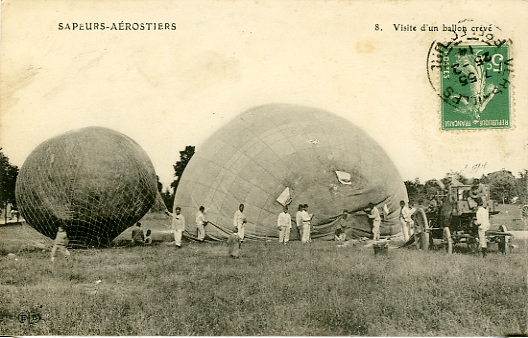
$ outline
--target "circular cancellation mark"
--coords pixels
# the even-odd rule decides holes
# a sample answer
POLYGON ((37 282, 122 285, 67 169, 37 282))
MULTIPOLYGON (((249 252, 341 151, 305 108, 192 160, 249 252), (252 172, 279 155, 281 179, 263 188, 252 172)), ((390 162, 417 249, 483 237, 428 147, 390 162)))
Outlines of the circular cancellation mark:
POLYGON ((429 83, 441 99, 442 129, 473 129, 510 128, 510 75, 512 71, 511 40, 504 37, 501 29, 491 24, 481 24, 472 20, 464 20, 450 26, 443 25, 443 30, 452 36, 442 41, 432 41, 427 57, 427 72, 429 83))

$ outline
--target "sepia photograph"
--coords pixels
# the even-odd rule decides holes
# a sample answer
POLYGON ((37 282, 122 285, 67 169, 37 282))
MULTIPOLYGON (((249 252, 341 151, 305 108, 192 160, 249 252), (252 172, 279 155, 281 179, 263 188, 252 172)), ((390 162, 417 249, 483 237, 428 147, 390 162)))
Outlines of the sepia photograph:
POLYGON ((170 0, 43 1, 7 0, 1 2, 0 84, 0 336, 524 336, 528 334, 528 66, 528 2, 520 0, 449 1, 279 0, 262 1, 170 0))

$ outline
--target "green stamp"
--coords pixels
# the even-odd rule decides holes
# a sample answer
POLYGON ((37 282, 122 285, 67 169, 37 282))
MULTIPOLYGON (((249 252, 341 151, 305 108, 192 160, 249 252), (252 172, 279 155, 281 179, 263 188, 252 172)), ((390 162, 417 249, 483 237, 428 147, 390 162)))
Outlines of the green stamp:
POLYGON ((440 87, 442 126, 442 130, 493 129, 506 129, 511 128, 510 76, 512 59, 510 57, 508 43, 501 44, 467 45, 442 45, 439 51, 442 56, 442 60, 440 76, 440 87))

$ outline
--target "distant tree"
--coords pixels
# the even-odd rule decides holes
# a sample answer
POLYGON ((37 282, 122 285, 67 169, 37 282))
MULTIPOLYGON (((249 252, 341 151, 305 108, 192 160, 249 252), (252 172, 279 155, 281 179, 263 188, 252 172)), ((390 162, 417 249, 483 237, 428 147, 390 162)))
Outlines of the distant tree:
POLYGON ((173 209, 174 199, 174 194, 171 194, 168 188, 165 191, 161 193, 161 196, 168 210, 172 210, 173 209))
POLYGON ((173 167, 175 171, 175 175, 176 179, 171 183, 171 187, 173 188, 173 194, 175 195, 180 180, 185 168, 195 152, 195 146, 186 146, 185 150, 184 151, 180 151, 180 161, 177 161, 176 163, 173 167))
POLYGON ((509 203, 512 198, 516 196, 517 190, 517 181, 513 174, 509 171, 502 169, 502 170, 488 174, 487 177, 490 187, 490 191, 491 199, 503 202, 501 204, 509 203))
POLYGON ((441 191, 441 187, 439 185, 437 180, 436 179, 432 179, 427 181, 426 181, 424 185, 425 193, 426 194, 428 199, 435 195, 439 192, 441 191))
POLYGON ((8 203, 13 203, 11 204, 16 205, 15 195, 15 191, 16 181, 19 171, 18 167, 11 164, 8 157, 4 155, 0 147, 0 206, 5 209, 8 203))
POLYGON ((407 180, 403 182, 406 188, 408 197, 410 199, 415 196, 417 190, 415 185, 415 181, 411 180, 407 180))
POLYGON ((488 176, 483 174, 480 179, 480 183, 484 184, 488 184, 490 183, 489 180, 488 176))
POLYGON ((427 200, 427 195, 425 187, 422 183, 421 185, 419 178, 416 178, 412 181, 408 180, 403 182, 405 183, 406 188, 410 203, 422 203, 427 200))

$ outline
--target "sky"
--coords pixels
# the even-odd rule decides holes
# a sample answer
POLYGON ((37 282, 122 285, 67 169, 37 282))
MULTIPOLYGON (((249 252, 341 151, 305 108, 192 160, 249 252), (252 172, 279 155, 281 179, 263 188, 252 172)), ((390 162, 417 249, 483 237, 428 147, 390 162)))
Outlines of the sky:
POLYGON ((467 1, 456 4, 424 1, 398 1, 378 2, 354 1, 161 1, 125 1, 70 1, 54 0, 46 2, 2 1, 0 113, 0 148, 19 168, 34 148, 44 141, 67 131, 90 126, 102 126, 116 130, 134 139, 149 155, 165 188, 175 179, 173 167, 187 144, 199 147, 216 131, 245 110, 267 103, 290 103, 327 110, 356 124, 380 144, 394 162, 404 180, 440 178, 452 170, 474 177, 505 168, 515 173, 527 169, 528 129, 528 74, 526 65, 528 60, 528 3, 521 1, 467 1), (447 41, 454 35, 442 29, 464 20, 468 27, 493 27, 495 34, 510 39, 514 68, 512 75, 512 127, 508 130, 441 131, 440 99, 429 81, 427 69, 428 50, 433 41, 447 41), (175 23, 176 30, 109 30, 109 25, 122 23, 175 23), (67 24, 106 23, 106 30, 60 30, 67 24), (417 26, 418 31, 395 31, 394 24, 417 26), (438 32, 419 31, 423 24, 440 27, 438 32))

